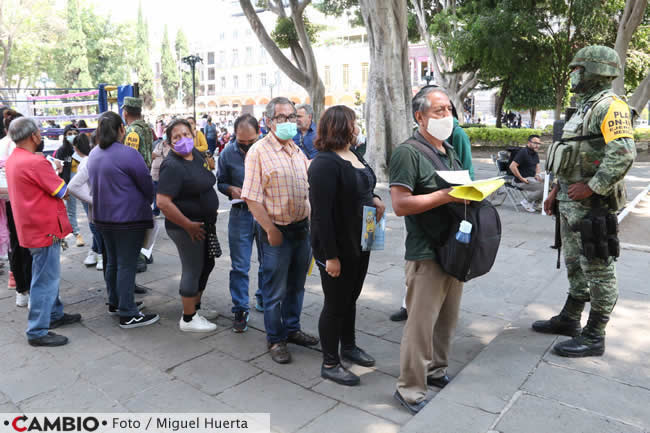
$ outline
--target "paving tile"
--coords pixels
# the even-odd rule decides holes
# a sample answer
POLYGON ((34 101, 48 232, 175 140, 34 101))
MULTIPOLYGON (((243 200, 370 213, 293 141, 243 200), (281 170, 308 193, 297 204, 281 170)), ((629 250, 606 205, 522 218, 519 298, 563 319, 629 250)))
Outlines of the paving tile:
MULTIPOLYGON (((398 424, 403 424, 411 418, 410 414, 401 408, 399 404, 393 397, 396 385, 396 378, 378 371, 370 371, 365 374, 361 374, 361 385, 356 387, 348 387, 337 384, 328 380, 325 380, 312 389, 315 391, 336 400, 340 401, 398 424)), ((352 371, 359 375, 359 370, 353 369, 352 371)))
POLYGON ((211 352, 204 355, 184 363, 173 369, 170 374, 175 377, 191 384, 202 391, 207 394, 213 395, 217 394, 250 378, 260 373, 262 371, 247 363, 235 359, 225 354, 217 352, 211 352))
POLYGON ((126 408, 117 401, 109 397, 99 389, 83 379, 77 378, 74 382, 66 384, 51 391, 40 394, 19 403, 23 412, 69 412, 71 411, 84 413, 113 412, 127 412, 126 408))
POLYGON ((322 363, 322 354, 318 351, 300 346, 289 344, 288 347, 292 357, 291 364, 279 364, 272 360, 270 352, 252 361, 252 364, 261 369, 276 375, 306 388, 310 388, 319 383, 323 380, 320 375, 320 371, 322 363))
POLYGON ((132 412, 137 412, 150 413, 157 412, 188 413, 229 413, 236 412, 233 408, 214 398, 181 381, 170 379, 160 383, 141 392, 122 402, 127 409, 132 412))
POLYGON ((650 390, 635 386, 620 383, 616 381, 566 368, 542 363, 524 385, 522 389, 531 393, 579 407, 639 426, 650 426, 650 413, 647 408, 650 401, 650 390))
POLYGON ((400 427, 399 425, 378 417, 345 404, 339 403, 336 407, 318 418, 306 426, 300 429, 297 433, 321 433, 333 430, 335 425, 336 433, 395 433, 399 432, 400 427))
POLYGON ((0 375, 0 391, 7 395, 13 403, 19 403, 26 399, 42 393, 66 387, 78 378, 79 373, 55 361, 51 357, 33 356, 29 356, 29 360, 24 362, 1 364, 3 365, 12 365, 12 375, 0 375))
MULTIPOLYGON (((402 433, 485 433, 496 419, 497 415, 488 413, 479 409, 467 406, 451 401, 445 399, 439 394, 430 402, 423 409, 404 425, 400 431, 402 433)), ((519 433, 526 431, 522 430, 519 433)))
MULTIPOLYGON (((541 433, 570 431, 574 433, 592 433, 596 432, 619 433, 641 433, 644 429, 623 424, 587 411, 568 407, 556 401, 543 399, 528 395, 522 395, 494 428, 501 433, 541 433)), ((608 397, 606 405, 610 403, 612 399, 608 397)))
POLYGON ((4 403, 0 403, 0 413, 4 414, 9 413, 19 413, 22 411, 16 405, 10 402, 6 402, 4 403))
POLYGON ((79 368, 80 371, 86 368, 96 360, 117 352, 122 349, 105 338, 99 336, 83 325, 83 319, 81 324, 77 324, 70 326, 62 327, 56 330, 59 334, 64 335, 69 338, 69 343, 62 348, 58 347, 44 348, 52 357, 63 365, 75 368, 79 368))
POLYGON ((218 396, 219 400, 224 401, 242 411, 250 411, 252 407, 258 412, 264 413, 268 412, 272 414, 271 419, 272 429, 277 432, 288 433, 294 432, 315 419, 336 405, 336 401, 314 392, 301 387, 271 374, 263 373, 235 387, 229 389, 218 396))
POLYGON ((506 405, 512 396, 524 382, 530 373, 534 370, 540 359, 554 340, 554 336, 535 333, 528 328, 515 327, 507 329, 497 337, 468 365, 460 372, 453 382, 453 386, 448 386, 439 393, 447 399, 462 404, 478 408, 491 413, 499 413, 506 405))
POLYGON ((141 358, 126 351, 122 350, 106 357, 93 361, 81 373, 84 378, 99 388, 106 395, 118 401, 124 401, 136 394, 171 378, 170 376, 162 372, 158 368, 154 367, 141 358))
POLYGON ((362 332, 357 332, 356 337, 358 346, 365 350, 369 354, 375 358, 376 364, 374 368, 396 378, 399 376, 400 350, 400 345, 377 337, 366 334, 362 332))
POLYGON ((249 328, 249 330, 243 333, 236 333, 228 330, 206 338, 201 341, 220 352, 225 353, 235 358, 245 361, 250 361, 268 352, 266 337, 265 333, 249 328))

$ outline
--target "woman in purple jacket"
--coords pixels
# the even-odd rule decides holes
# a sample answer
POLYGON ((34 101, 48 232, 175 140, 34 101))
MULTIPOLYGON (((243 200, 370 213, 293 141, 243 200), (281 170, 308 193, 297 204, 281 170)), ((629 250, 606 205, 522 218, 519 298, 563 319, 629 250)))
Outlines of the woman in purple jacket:
POLYGON ((120 327, 128 329, 153 324, 159 320, 158 314, 141 314, 134 299, 135 280, 137 259, 145 237, 145 231, 153 227, 152 211, 150 205, 153 199, 153 185, 149 171, 142 157, 138 151, 122 144, 125 134, 125 128, 119 115, 111 111, 103 113, 99 118, 96 138, 98 146, 91 151, 87 164, 93 201, 93 222, 103 236, 106 253, 104 260, 105 277, 108 293, 109 313, 120 315, 120 327))

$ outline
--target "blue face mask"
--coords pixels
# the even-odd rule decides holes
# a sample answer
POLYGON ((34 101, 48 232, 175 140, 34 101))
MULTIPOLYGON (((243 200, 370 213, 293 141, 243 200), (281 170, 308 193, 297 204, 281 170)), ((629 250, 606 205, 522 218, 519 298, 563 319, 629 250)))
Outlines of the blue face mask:
POLYGON ((292 122, 287 122, 283 123, 277 123, 276 128, 275 134, 279 140, 288 140, 293 138, 297 133, 297 127, 296 123, 292 122))
POLYGON ((68 135, 67 137, 66 135, 66 140, 71 144, 72 144, 75 138, 75 135, 68 135))

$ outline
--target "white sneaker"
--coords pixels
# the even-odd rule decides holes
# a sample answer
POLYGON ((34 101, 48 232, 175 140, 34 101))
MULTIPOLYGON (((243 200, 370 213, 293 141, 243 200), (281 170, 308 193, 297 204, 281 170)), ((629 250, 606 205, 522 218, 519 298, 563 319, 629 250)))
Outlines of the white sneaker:
POLYGON ((103 257, 100 253, 100 255, 97 255, 96 269, 100 271, 104 270, 103 269, 103 257))
POLYGON ((537 212, 536 211, 533 205, 525 199, 520 202, 520 203, 523 208, 527 211, 531 213, 537 212))
POLYGON ((87 257, 84 259, 83 264, 87 266, 92 266, 97 264, 97 254, 91 250, 88 253, 87 257))
POLYGON ((217 318, 219 314, 216 310, 206 309, 200 309, 199 311, 202 317, 208 320, 213 320, 217 318))
POLYGON ((197 313, 196 313, 190 322, 185 322, 181 316, 179 324, 180 330, 186 332, 211 332, 217 330, 217 325, 209 322, 204 318, 197 313))
POLYGON ((29 303, 29 292, 25 293, 27 294, 21 294, 23 293, 16 292, 16 306, 21 307, 27 307, 29 303))

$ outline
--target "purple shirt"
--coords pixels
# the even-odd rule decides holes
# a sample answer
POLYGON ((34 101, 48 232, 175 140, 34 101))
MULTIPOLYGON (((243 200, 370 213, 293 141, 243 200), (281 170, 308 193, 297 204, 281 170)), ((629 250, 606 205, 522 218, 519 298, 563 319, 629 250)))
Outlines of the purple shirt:
POLYGON ((151 204, 153 200, 153 186, 151 176, 143 158, 138 151, 115 141, 108 149, 102 149, 98 146, 90 152, 88 163, 88 172, 93 200, 93 223, 100 228, 118 230, 148 228, 153 227, 151 204))

